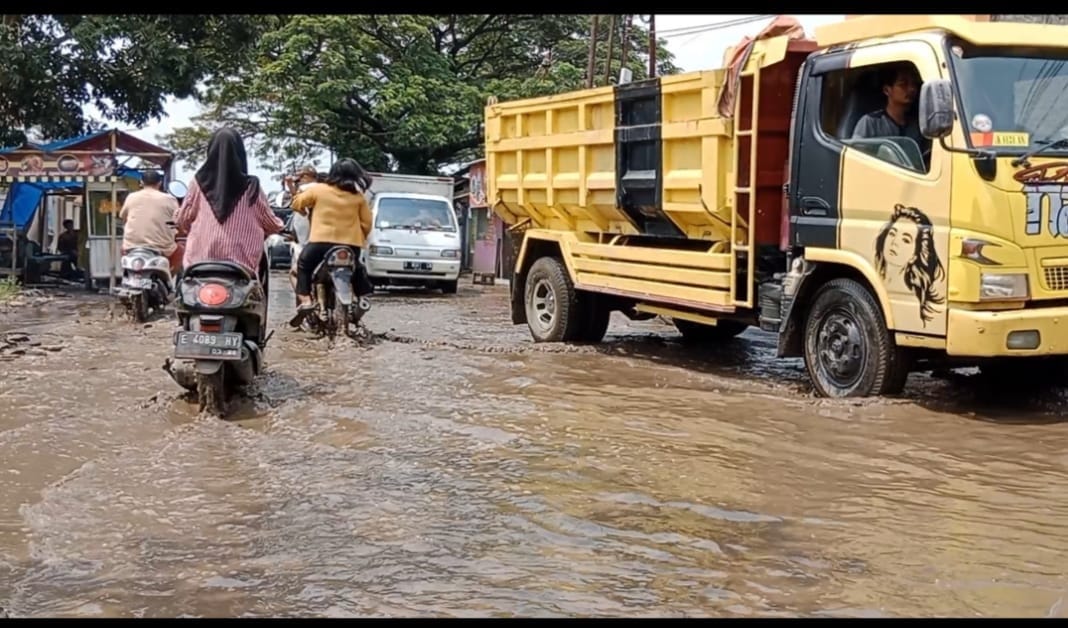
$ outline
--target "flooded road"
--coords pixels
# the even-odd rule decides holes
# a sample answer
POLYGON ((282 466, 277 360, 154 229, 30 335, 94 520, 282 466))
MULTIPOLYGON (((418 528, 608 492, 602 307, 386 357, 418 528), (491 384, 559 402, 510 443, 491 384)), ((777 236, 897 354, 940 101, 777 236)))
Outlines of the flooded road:
POLYGON ((463 287, 458 295, 378 295, 366 323, 389 338, 370 348, 313 340, 283 327, 292 311, 283 277, 276 274, 267 375, 228 421, 203 418, 162 369, 173 323, 167 319, 144 328, 108 315, 107 300, 60 300, 53 314, 24 311, 0 320, 0 334, 25 333, 28 351, 0 356, 0 605, 13 616, 592 616, 1068 616, 1068 424, 1063 390, 1030 400, 978 385, 965 373, 945 381, 914 373, 903 398, 854 402, 814 399, 799 360, 775 361, 773 338, 754 330, 705 357, 677 345, 674 329, 658 321, 631 323, 616 317, 605 343, 595 347, 533 346, 525 328, 508 324, 506 288, 463 287))

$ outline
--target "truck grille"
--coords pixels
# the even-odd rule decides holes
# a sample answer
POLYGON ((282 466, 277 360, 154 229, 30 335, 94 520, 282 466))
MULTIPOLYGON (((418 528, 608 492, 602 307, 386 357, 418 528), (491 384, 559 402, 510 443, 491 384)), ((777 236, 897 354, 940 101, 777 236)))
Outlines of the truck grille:
POLYGON ((1053 266, 1044 268, 1044 279, 1047 291, 1064 291, 1068 290, 1068 266, 1053 266))

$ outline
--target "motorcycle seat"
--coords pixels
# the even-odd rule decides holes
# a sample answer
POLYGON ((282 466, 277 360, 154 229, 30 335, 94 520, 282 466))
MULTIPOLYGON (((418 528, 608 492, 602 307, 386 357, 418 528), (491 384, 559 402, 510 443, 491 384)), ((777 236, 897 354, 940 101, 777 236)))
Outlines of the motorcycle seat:
POLYGON ((188 267, 183 274, 186 277, 209 276, 216 276, 220 275, 230 277, 235 277, 249 281, 253 281, 256 279, 249 271, 239 264, 233 262, 223 261, 209 261, 207 262, 199 262, 188 267))

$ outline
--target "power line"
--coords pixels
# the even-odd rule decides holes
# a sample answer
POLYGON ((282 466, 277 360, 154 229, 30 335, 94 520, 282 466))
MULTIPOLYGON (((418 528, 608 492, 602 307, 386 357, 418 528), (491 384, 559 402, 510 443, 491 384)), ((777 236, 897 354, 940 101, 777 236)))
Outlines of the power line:
POLYGON ((775 16, 770 15, 759 15, 722 22, 669 29, 662 30, 657 32, 657 38, 663 37, 667 38, 691 35, 714 31, 766 20, 775 16))
POLYGON ((709 27, 717 28, 722 27, 729 27, 738 24, 750 22, 768 18, 776 16, 773 14, 753 14, 715 22, 699 24, 694 24, 666 29, 663 32, 671 33, 709 27))

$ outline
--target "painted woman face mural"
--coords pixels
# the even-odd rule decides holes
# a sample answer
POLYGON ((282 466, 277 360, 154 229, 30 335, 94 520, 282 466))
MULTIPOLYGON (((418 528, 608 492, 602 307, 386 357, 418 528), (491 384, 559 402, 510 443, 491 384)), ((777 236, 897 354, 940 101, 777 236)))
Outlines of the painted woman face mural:
POLYGON ((897 287, 915 295, 919 303, 921 321, 926 325, 938 310, 935 306, 945 304, 945 297, 941 292, 941 285, 947 277, 934 245, 932 222, 920 209, 897 204, 888 222, 883 227, 875 241, 875 257, 876 267, 881 277, 886 281, 889 290, 897 287))

